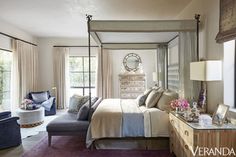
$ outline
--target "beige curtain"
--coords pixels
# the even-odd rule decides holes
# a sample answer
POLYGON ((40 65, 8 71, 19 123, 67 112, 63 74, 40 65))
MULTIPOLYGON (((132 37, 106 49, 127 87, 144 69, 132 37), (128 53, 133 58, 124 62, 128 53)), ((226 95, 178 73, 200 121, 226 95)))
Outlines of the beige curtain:
POLYGON ((194 32, 180 32, 179 35, 179 64, 180 86, 179 84, 180 90, 180 97, 182 97, 186 98, 190 100, 194 99, 197 100, 200 87, 200 85, 198 81, 194 81, 190 80, 190 63, 194 61, 197 61, 196 44, 196 33, 194 32))
POLYGON ((163 87, 164 89, 167 87, 166 83, 167 85, 166 74, 166 57, 168 49, 167 45, 159 45, 157 49, 157 68, 158 74, 159 86, 163 87))
POLYGON ((54 48, 53 54, 54 62, 53 60, 54 70, 54 86, 56 87, 57 91, 57 108, 60 109, 64 109, 68 105, 68 101, 69 83, 69 48, 65 48, 57 47, 58 48, 54 48))
POLYGON ((18 40, 13 40, 12 44, 13 50, 13 58, 12 79, 12 88, 11 92, 12 96, 12 111, 14 111, 16 107, 20 106, 19 105, 28 93, 32 91, 36 91, 37 90, 38 74, 38 54, 37 47, 18 40))
POLYGON ((107 98, 111 98, 112 96, 112 74, 111 69, 112 71, 112 66, 110 60, 110 58, 108 50, 104 49, 103 49, 100 47, 98 51, 97 58, 97 66, 96 85, 96 89, 97 95, 98 97, 107 98))

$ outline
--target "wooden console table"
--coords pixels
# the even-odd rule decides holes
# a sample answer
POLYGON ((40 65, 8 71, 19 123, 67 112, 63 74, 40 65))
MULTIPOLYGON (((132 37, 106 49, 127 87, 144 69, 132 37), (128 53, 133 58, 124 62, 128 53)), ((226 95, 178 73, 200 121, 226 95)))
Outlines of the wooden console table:
MULTIPOLYGON (((232 151, 232 148, 236 154, 236 126, 231 124, 225 124, 222 126, 211 125, 209 126, 201 126, 197 123, 191 123, 187 122, 178 115, 173 112, 172 111, 169 115, 170 123, 170 151, 176 155, 178 157, 193 157, 206 156, 206 152, 208 152, 208 154, 211 149, 214 149, 214 151, 216 147, 219 151, 220 148, 223 149, 227 148, 232 151), (196 155, 194 154, 195 152, 196 150, 196 155)), ((217 157, 221 156, 219 152, 215 154, 214 156, 212 152, 206 157, 217 157)), ((233 155, 231 154, 231 156, 235 156, 233 155)), ((229 150, 224 150, 227 151, 229 150)))

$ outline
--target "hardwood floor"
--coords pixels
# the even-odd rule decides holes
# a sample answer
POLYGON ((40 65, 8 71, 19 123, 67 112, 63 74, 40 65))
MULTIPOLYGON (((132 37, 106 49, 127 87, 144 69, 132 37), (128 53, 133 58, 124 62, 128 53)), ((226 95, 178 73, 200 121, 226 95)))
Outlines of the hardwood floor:
POLYGON ((29 150, 36 144, 44 137, 47 135, 47 132, 40 132, 40 133, 34 136, 29 137, 22 140, 22 144, 20 146, 16 147, 14 147, 6 149, 0 150, 0 156, 3 157, 20 157, 24 154, 23 153, 29 150))

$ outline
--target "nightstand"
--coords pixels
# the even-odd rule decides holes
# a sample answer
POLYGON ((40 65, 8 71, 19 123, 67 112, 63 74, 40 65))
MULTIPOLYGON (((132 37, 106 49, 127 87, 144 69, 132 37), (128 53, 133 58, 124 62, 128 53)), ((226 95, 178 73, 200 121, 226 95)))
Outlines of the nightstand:
POLYGON ((187 122, 180 116, 174 112, 169 113, 170 125, 170 151, 178 157, 191 157, 206 156, 213 157, 223 156, 222 153, 225 153, 230 150, 230 156, 234 156, 232 149, 236 154, 236 126, 231 124, 225 124, 222 126, 211 125, 205 127, 201 126, 197 123, 191 123, 187 122))

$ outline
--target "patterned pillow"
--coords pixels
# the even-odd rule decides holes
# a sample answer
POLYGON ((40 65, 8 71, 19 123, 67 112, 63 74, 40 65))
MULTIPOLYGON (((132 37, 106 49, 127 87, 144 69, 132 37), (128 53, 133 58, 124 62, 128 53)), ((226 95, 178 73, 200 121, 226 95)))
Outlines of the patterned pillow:
POLYGON ((79 110, 85 102, 87 102, 89 98, 89 96, 85 96, 73 95, 70 99, 68 112, 73 113, 78 113, 79 110))
POLYGON ((145 101, 147 97, 147 95, 142 94, 140 95, 135 99, 137 100, 135 100, 139 107, 140 106, 145 105, 145 101))
POLYGON ((48 100, 48 96, 49 98, 48 93, 46 90, 45 92, 43 92, 31 93, 32 98, 34 102, 38 104, 39 103, 41 103, 47 100, 48 100))

